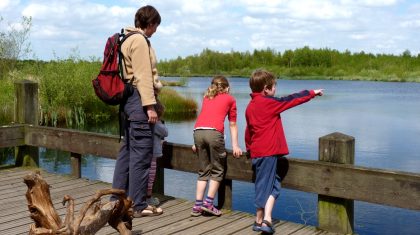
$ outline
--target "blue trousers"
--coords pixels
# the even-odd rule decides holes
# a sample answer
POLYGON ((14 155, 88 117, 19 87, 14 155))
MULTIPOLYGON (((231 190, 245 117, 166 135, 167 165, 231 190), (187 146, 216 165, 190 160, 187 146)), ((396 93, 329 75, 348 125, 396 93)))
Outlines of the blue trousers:
POLYGON ((256 177, 255 180, 255 204, 256 208, 265 208, 265 204, 271 194, 276 200, 280 194, 281 185, 280 182, 280 178, 277 174, 277 162, 278 156, 268 156, 266 157, 256 158, 252 159, 252 167, 256 177))
POLYGON ((146 202, 148 178, 153 152, 153 125, 149 124, 147 113, 141 104, 141 100, 136 88, 132 95, 128 99, 123 108, 127 119, 124 126, 124 137, 122 141, 120 151, 116 162, 112 185, 113 188, 126 190, 127 195, 133 202, 133 207, 135 211, 139 211, 143 210, 148 206, 146 202))

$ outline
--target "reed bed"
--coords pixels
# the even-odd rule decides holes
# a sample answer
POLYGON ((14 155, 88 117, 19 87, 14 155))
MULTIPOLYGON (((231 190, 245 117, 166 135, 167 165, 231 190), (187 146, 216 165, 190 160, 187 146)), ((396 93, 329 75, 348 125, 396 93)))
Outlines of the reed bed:
MULTIPOLYGON (((86 61, 75 59, 58 60, 49 62, 35 61, 30 61, 20 62, 15 70, 0 78, 0 103, 1 107, 0 112, 0 124, 7 124, 13 122, 14 96, 14 81, 21 79, 33 80, 39 82, 39 120, 41 125, 75 128, 83 127, 87 124, 98 124, 118 120, 118 106, 111 106, 105 104, 97 98, 92 87, 91 80, 95 78, 100 68, 100 63, 97 61, 86 61)), ((166 112, 167 119, 180 120, 194 118, 196 114, 197 105, 194 100, 183 97, 175 91, 168 88, 164 88, 161 95, 164 106, 167 107, 166 112)))

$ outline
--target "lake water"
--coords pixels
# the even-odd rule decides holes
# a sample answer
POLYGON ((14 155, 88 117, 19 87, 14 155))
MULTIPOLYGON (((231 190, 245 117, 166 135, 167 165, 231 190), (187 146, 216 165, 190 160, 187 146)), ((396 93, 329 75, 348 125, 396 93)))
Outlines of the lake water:
MULTIPOLYGON (((313 160, 318 160, 318 138, 334 132, 339 132, 355 137, 355 165, 420 173, 420 83, 396 83, 345 81, 278 80, 276 96, 282 96, 305 89, 325 88, 325 95, 314 99, 307 103, 284 112, 282 118, 290 152, 289 157, 313 160)), ((355 201, 355 232, 359 234, 420 234, 420 212, 355 201)), ((292 190, 282 189, 282 193, 277 202, 273 214, 274 218, 292 221, 304 224, 317 225, 317 195, 292 190)), ((165 170, 165 190, 166 194, 194 201, 196 174, 165 170)), ((230 78, 231 93, 237 98, 239 135, 240 146, 245 149, 244 138, 245 124, 244 111, 250 99, 249 92, 248 79, 240 78, 230 78)), ((83 162, 82 176, 111 183, 115 162, 116 161, 88 156, 83 162)), ((254 192, 253 183, 233 182, 233 209, 254 213, 255 209, 253 205, 254 192)), ((185 122, 167 122, 170 134, 166 141, 185 144, 193 144, 192 132, 194 121, 185 122)), ((60 157, 64 153, 41 149, 41 166, 51 171, 66 173, 70 171, 67 157, 60 157)), ((184 95, 196 99, 200 104, 203 92, 210 83, 211 78, 190 78, 188 86, 174 88, 184 95)), ((117 134, 117 128, 97 127, 93 129, 117 134)), ((226 125, 226 138, 227 148, 231 150, 229 131, 226 125)), ((168 80, 175 80, 178 78, 164 78, 168 80)))

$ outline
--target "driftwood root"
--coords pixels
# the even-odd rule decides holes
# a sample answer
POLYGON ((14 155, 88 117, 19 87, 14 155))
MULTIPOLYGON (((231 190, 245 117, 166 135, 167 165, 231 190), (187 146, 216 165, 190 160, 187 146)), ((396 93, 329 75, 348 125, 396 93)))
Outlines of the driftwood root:
POLYGON ((30 217, 34 220, 34 224, 30 224, 29 234, 38 235, 48 235, 59 234, 65 235, 94 234, 108 223, 121 234, 126 235, 131 234, 133 213, 132 206, 132 201, 126 197, 124 190, 114 189, 105 189, 97 191, 94 196, 83 205, 76 217, 74 213, 74 200, 70 195, 65 195, 62 202, 64 207, 67 203, 66 215, 63 223, 55 209, 52 202, 49 189, 50 187, 42 177, 38 170, 25 176, 24 181, 28 188, 26 195, 30 217), (113 201, 102 202, 101 198, 106 195, 112 195, 118 199, 113 201))

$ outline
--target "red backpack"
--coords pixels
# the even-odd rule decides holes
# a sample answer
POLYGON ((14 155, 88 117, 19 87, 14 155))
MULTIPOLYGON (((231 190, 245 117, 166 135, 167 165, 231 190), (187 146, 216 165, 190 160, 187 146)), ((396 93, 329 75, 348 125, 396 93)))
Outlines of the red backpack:
MULTIPOLYGON (((92 82, 93 87, 96 94, 101 100, 107 104, 112 105, 117 105, 123 103, 134 90, 132 85, 125 82, 123 75, 122 67, 122 63, 123 57, 121 51, 121 46, 124 41, 130 36, 136 33, 141 33, 139 32, 131 32, 125 35, 122 28, 121 33, 116 33, 108 38, 105 48, 103 62, 100 71, 98 75, 92 82)), ((148 44, 150 46, 149 40, 145 37, 148 44)))

